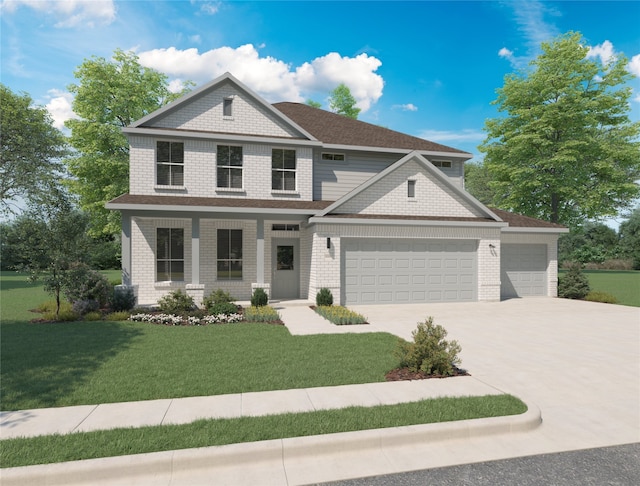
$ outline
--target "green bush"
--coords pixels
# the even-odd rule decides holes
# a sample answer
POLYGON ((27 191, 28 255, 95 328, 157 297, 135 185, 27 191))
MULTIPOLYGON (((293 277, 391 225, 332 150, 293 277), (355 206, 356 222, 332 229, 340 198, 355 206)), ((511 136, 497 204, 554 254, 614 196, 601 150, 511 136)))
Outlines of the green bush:
POLYGON ((115 312, 124 311, 128 311, 134 308, 136 303, 136 297, 132 287, 118 286, 120 287, 114 287, 109 302, 109 306, 111 310, 115 312))
POLYGON ((562 298, 577 299, 584 299, 590 290, 589 282, 586 276, 582 273, 580 264, 576 263, 570 266, 566 274, 559 279, 558 288, 558 296, 562 298))
POLYGON ((458 355, 461 351, 460 345, 455 341, 448 341, 444 339, 448 334, 442 326, 433 324, 433 318, 429 317, 426 321, 419 323, 417 329, 412 332, 413 342, 408 342, 404 340, 399 340, 395 352, 396 357, 400 359, 400 367, 416 372, 420 371, 428 375, 436 375, 449 376, 454 374, 454 367, 461 363, 458 355))
POLYGON ((267 305, 259 306, 253 306, 253 305, 244 311, 244 320, 247 322, 280 322, 281 319, 279 313, 272 307, 267 305))
POLYGON ((80 300, 73 302, 72 306, 73 312, 83 317, 86 314, 98 311, 101 308, 97 300, 89 299, 87 300, 80 300))
POLYGON ((100 307, 105 306, 112 292, 112 288, 106 276, 95 270, 93 270, 87 265, 83 263, 74 263, 70 269, 64 279, 62 287, 63 293, 70 302, 94 300, 98 302, 100 307))
POLYGON ((342 306, 318 306, 314 309, 317 313, 334 324, 339 325, 343 325, 364 324, 367 322, 365 317, 342 306))
POLYGON ((595 302, 607 303, 614 304, 618 304, 618 299, 614 296, 606 292, 602 291, 591 291, 586 295, 585 300, 595 302))
POLYGON ((256 307, 265 306, 268 304, 268 295, 263 288, 256 288, 253 292, 251 299, 251 305, 256 307))
POLYGON ((216 315, 225 314, 225 315, 238 313, 238 307, 234 303, 230 302, 221 302, 214 304, 207 308, 207 312, 211 315, 216 315))
POLYGON ((97 321, 102 320, 102 313, 98 311, 93 311, 95 312, 90 312, 85 314, 82 318, 85 321, 97 321))
POLYGON ((203 306, 211 315, 212 313, 210 309, 216 304, 229 303, 233 302, 235 299, 227 292, 221 289, 216 290, 211 292, 208 296, 203 299, 203 306))
POLYGON ((195 304, 192 297, 178 289, 162 297, 158 302, 161 311, 166 314, 181 314, 189 312, 195 308, 195 304))
POLYGON ((316 306, 329 306, 333 305, 333 297, 331 292, 328 288, 322 287, 318 292, 316 296, 316 306))

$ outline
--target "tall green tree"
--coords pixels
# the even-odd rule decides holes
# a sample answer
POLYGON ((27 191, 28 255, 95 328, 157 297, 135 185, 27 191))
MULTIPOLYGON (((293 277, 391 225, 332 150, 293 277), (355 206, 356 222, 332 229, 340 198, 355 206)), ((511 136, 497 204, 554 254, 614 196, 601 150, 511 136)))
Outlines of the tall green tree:
POLYGON ((331 110, 336 113, 346 116, 350 118, 357 119, 361 109, 356 107, 356 101, 349 89, 343 82, 330 92, 329 101, 329 105, 331 110))
POLYGON ((33 101, 28 94, 16 94, 4 85, 0 85, 0 213, 8 214, 17 212, 16 203, 21 200, 28 204, 36 206, 57 204, 65 195, 60 181, 66 171, 61 159, 68 154, 65 138, 54 126, 48 111, 43 107, 34 106, 33 101))
POLYGON ((640 271, 640 207, 637 207, 630 215, 628 219, 620 224, 619 232, 620 244, 620 248, 623 255, 627 258, 633 259, 634 268, 640 271))
POLYGON ((542 45, 542 54, 530 63, 530 69, 524 73, 507 75, 494 103, 505 116, 488 120, 485 127, 487 137, 480 149, 486 153, 484 163, 492 178, 491 186, 498 206, 528 215, 571 226, 587 219, 595 219, 616 214, 620 210, 628 207, 640 193, 640 188, 636 181, 640 178, 640 124, 629 121, 631 88, 625 84, 633 77, 626 71, 627 59, 622 55, 618 55, 605 64, 588 56, 589 49, 585 46, 581 34, 570 32, 542 45))
POLYGON ((485 205, 493 205, 493 192, 490 185, 491 177, 484 164, 481 162, 479 163, 473 163, 465 164, 464 174, 465 184, 465 188, 468 192, 485 205))
POLYGON ((76 151, 74 156, 66 160, 68 168, 74 178, 69 184, 71 190, 79 196, 79 204, 91 217, 91 233, 95 236, 102 234, 114 235, 120 232, 120 220, 117 214, 103 208, 106 202, 128 191, 129 185, 129 146, 126 138, 120 130, 185 93, 191 88, 192 83, 187 83, 181 93, 172 93, 169 89, 168 77, 158 71, 141 66, 137 54, 117 49, 111 59, 95 57, 86 60, 73 72, 79 83, 68 86, 68 90, 75 95, 72 107, 79 119, 68 120, 65 124, 71 131, 70 143, 76 151))

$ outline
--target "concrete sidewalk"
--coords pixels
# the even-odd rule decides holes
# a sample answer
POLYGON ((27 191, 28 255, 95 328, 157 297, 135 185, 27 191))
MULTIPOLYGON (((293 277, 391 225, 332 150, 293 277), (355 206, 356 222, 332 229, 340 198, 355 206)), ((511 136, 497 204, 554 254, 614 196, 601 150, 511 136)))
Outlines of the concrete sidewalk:
POLYGON ((200 419, 229 418, 303 412, 359 406, 389 405, 431 398, 469 396, 497 395, 503 392, 470 376, 446 379, 372 383, 365 384, 258 392, 200 397, 195 397, 38 409, 10 412, 0 412, 0 439, 56 434, 65 434, 119 428, 190 423, 200 419))

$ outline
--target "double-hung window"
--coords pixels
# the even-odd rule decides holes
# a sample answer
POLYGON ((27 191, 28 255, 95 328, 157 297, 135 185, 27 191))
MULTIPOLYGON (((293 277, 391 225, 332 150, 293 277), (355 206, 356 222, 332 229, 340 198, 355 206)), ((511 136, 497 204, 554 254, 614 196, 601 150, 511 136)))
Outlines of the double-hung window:
POLYGON ((157 185, 180 186, 184 186, 184 144, 180 142, 158 141, 156 153, 157 169, 157 185))
POLYGON ((242 146, 237 146, 217 145, 217 188, 225 188, 242 189, 242 171, 243 161, 242 146))
POLYGON ((236 229, 217 229, 217 280, 241 280, 243 276, 242 265, 243 237, 242 230, 236 229))
POLYGON ((272 149, 272 190, 292 191, 296 191, 296 154, 295 150, 283 149, 272 149))
POLYGON ((184 228, 157 228, 156 255, 156 281, 184 281, 184 228))

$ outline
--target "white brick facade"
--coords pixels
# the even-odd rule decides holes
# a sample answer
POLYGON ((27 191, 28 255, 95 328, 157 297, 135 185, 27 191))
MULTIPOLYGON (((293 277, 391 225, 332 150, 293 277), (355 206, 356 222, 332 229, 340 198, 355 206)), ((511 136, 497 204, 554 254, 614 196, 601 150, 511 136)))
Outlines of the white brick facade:
POLYGON ((457 193, 444 185, 432 174, 428 173, 420 164, 412 161, 406 163, 349 200, 336 209, 335 213, 354 214, 372 214, 395 215, 426 216, 477 217, 481 216, 479 211, 457 193), (415 197, 408 197, 408 180, 415 181, 415 197))

